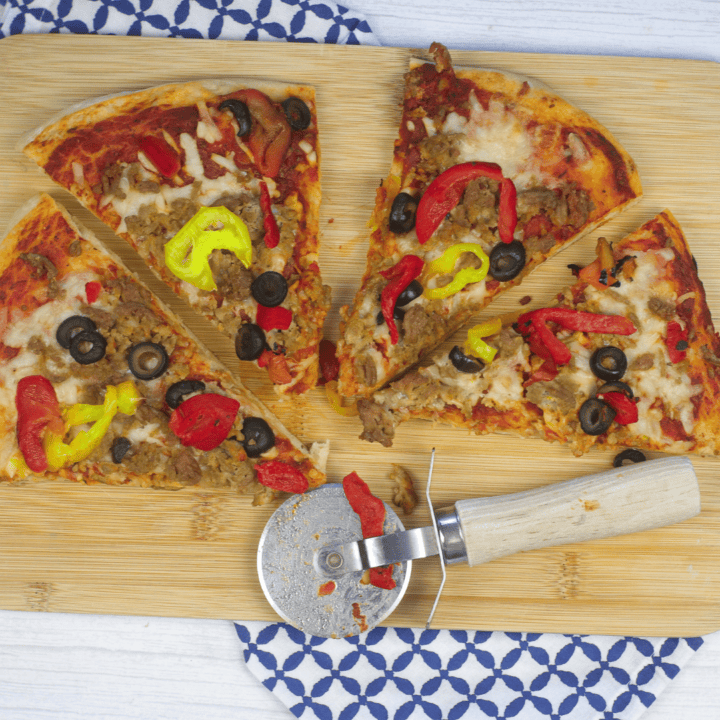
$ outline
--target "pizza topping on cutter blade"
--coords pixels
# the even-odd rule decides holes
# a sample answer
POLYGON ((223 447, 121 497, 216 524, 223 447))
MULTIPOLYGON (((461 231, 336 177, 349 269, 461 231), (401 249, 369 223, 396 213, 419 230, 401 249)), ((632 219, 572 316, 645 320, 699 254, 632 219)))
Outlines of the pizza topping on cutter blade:
POLYGON ((439 44, 431 46, 435 63, 414 62, 407 74, 402 116, 390 173, 377 192, 366 270, 352 307, 342 308, 339 390, 344 396, 366 396, 409 367, 500 293, 515 284, 554 253, 584 235, 639 198, 642 189, 633 161, 609 132, 590 117, 536 82, 493 71, 472 68, 454 69, 447 50, 439 44), (394 267, 415 256, 423 267, 417 278, 425 291, 410 304, 393 312, 386 301, 389 287, 395 289, 394 267), (374 322, 380 310, 385 323, 374 322))
POLYGON ((598 257, 610 267, 619 267, 611 284, 597 283, 597 262, 588 274, 581 269, 577 283, 557 295, 557 305, 527 312, 498 323, 493 334, 481 333, 492 354, 477 362, 478 347, 471 342, 437 354, 430 365, 413 371, 357 405, 364 428, 361 438, 391 446, 397 424, 412 417, 439 420, 470 428, 479 434, 508 431, 567 444, 578 455, 594 445, 627 446, 670 452, 720 453, 720 385, 715 364, 707 359, 718 355, 720 339, 714 330, 702 287, 684 237, 674 218, 666 211, 612 247, 602 238, 598 244, 598 257))
POLYGON ((18 480, 32 474, 81 481, 175 489, 189 486, 231 488, 242 492, 260 489, 263 478, 292 477, 310 487, 324 482, 322 467, 246 389, 241 386, 118 259, 103 249, 95 238, 75 226, 69 216, 47 196, 42 196, 0 246, 0 301, 8 314, 0 330, 0 346, 5 362, 0 365, 0 421, 5 429, 0 447, 0 480, 18 480), (49 262, 30 264, 22 257, 29 250, 49 262), (102 340, 103 354, 88 359, 98 336, 102 340), (51 291, 47 272, 34 270, 53 266, 51 291))

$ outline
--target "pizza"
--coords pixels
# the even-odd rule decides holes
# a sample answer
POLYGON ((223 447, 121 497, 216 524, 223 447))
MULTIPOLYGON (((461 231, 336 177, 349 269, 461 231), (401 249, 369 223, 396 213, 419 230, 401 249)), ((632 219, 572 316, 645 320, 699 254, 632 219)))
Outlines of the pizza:
POLYGON ((597 260, 585 267, 570 266, 578 280, 559 294, 552 307, 539 308, 508 318, 495 318, 469 329, 465 341, 435 355, 427 366, 411 372, 358 404, 365 439, 391 446, 396 426, 411 417, 437 420, 467 428, 478 434, 505 432, 563 443, 579 455, 596 445, 675 453, 720 454, 720 337, 716 334, 697 269, 680 226, 669 211, 665 211, 616 244, 599 239, 597 260))
POLYGON ((209 80, 161 86, 86 103, 52 120, 23 141, 23 151, 53 179, 133 247, 161 280, 235 342, 238 359, 265 367, 280 396, 302 393, 315 386, 318 375, 318 345, 330 300, 330 287, 323 286, 318 263, 318 216, 320 200, 320 152, 314 90, 308 86, 226 80, 209 80))
POLYGON ((641 198, 641 185, 634 161, 605 127, 536 81, 487 69, 454 69, 447 49, 436 43, 430 48, 436 62, 413 61, 406 75, 402 115, 390 172, 379 188, 371 221, 367 267, 351 307, 343 307, 338 357, 340 364, 338 387, 342 397, 367 396, 405 370, 505 290, 521 282, 525 276, 558 251, 601 225, 641 198))
POLYGON ((326 448, 319 444, 308 450, 246 388, 237 381, 123 263, 49 196, 43 194, 24 207, 0 246, 0 481, 11 482, 34 478, 170 489, 189 487, 218 488, 257 493, 257 501, 267 500, 283 489, 294 491, 323 484, 326 448))

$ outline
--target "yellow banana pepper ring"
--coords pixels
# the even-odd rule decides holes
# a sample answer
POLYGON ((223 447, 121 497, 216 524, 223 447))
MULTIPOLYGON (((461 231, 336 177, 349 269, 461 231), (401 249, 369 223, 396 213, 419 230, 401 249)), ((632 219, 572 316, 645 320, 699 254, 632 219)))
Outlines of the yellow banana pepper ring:
POLYGON ((78 462, 88 457, 99 445, 118 411, 132 415, 143 398, 131 381, 126 381, 117 386, 107 386, 103 405, 75 404, 64 413, 66 429, 81 424, 94 423, 89 430, 81 431, 69 444, 64 442, 64 437, 53 433, 47 433, 44 444, 49 467, 52 471, 78 462))
POLYGON ((214 249, 223 249, 232 251, 247 269, 250 265, 252 257, 252 245, 248 229, 244 222, 226 207, 202 207, 165 246, 165 261, 169 270, 179 278, 203 290, 210 291, 217 289, 208 261, 210 255, 214 249), (223 227, 217 229, 218 224, 223 227))
POLYGON ((484 251, 480 244, 472 243, 459 243, 450 247, 438 258, 428 264, 426 268, 429 273, 446 274, 452 272, 459 257, 466 252, 470 252, 476 255, 481 261, 481 268, 465 268, 456 273, 452 281, 448 284, 442 287, 424 290, 424 295, 430 299, 442 299, 450 296, 460 291, 468 284, 478 282, 485 278, 489 269, 489 257, 484 251))
POLYGON ((358 411, 356 403, 353 403, 349 405, 344 405, 342 399, 337 390, 337 381, 329 381, 325 384, 326 394, 329 402, 334 411, 343 416, 349 417, 358 415, 358 411))
POLYGON ((481 324, 475 326, 468 331, 468 336, 465 346, 466 352, 479 358, 487 364, 491 363, 497 353, 497 349, 484 342, 484 338, 498 333, 502 327, 502 322, 500 318, 496 318, 481 324))

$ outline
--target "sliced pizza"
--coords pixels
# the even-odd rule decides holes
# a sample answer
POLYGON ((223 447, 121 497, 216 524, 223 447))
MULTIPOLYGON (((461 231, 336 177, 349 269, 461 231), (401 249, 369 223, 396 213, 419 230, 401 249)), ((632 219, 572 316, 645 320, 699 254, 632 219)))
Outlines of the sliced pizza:
POLYGON ((436 355, 428 366, 412 371, 372 397, 358 401, 364 439, 391 445, 397 424, 412 417, 437 420, 468 428, 476 433, 507 432, 564 443, 579 455, 596 445, 639 448, 643 450, 711 455, 720 454, 720 337, 715 333, 703 286, 681 229, 669 211, 665 211, 613 246, 601 237, 597 259, 585 268, 570 266, 579 279, 558 295, 554 306, 532 310, 511 318, 497 318, 470 329, 465 343, 436 355))
POLYGON ((318 215, 321 196, 318 131, 313 87, 278 83, 217 80, 168 85, 85 103, 52 120, 23 141, 24 152, 53 179, 132 246, 168 286, 234 341, 239 359, 265 366, 279 395, 302 393, 315 386, 318 375, 318 346, 330 300, 330 289, 322 284, 318 261, 318 215))
POLYGON ((320 444, 308 451, 176 318, 122 262, 45 194, 29 202, 0 245, 0 481, 16 481, 30 477, 172 489, 189 486, 253 491, 264 499, 281 490, 301 490, 324 483, 324 447, 320 444))
POLYGON ((372 219, 366 270, 351 308, 344 308, 338 355, 340 363, 339 390, 343 396, 366 396, 405 370, 505 290, 521 282, 525 276, 552 255, 607 221, 641 197, 641 184, 633 160, 606 128, 538 82, 496 71, 466 68, 454 70, 447 49, 435 43, 431 48, 435 64, 415 60, 406 76, 402 117, 390 172, 378 191, 372 219))

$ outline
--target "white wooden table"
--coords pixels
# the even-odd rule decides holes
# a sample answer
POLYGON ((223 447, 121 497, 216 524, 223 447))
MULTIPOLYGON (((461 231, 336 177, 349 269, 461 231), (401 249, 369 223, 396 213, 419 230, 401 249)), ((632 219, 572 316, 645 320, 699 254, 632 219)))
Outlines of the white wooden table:
MULTIPOLYGON (((137 720, 206 720, 234 718, 245 720, 288 720, 293 717, 243 666, 240 643, 230 621, 197 621, 176 619, 47 614, 0 611, 0 720, 137 720)), ((425 47, 437 40, 454 49, 653 56, 720 61, 720 2, 716 0, 584 0, 556 0, 553 4, 518 0, 346 0, 342 2, 365 15, 382 45, 425 47)), ((686 668, 643 716, 643 720, 718 720, 720 716, 720 631, 710 636, 686 668)))

